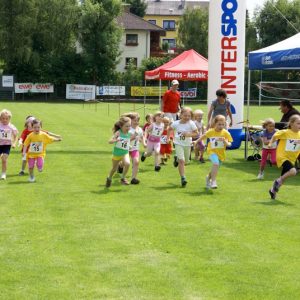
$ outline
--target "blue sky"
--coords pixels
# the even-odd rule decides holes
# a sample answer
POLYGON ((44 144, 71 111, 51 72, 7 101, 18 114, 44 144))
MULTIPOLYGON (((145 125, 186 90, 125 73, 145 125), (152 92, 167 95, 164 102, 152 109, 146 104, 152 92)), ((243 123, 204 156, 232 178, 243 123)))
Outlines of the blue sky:
POLYGON ((246 0, 247 2, 247 8, 250 12, 252 16, 253 12, 253 11, 256 6, 260 6, 261 7, 266 0, 246 0))

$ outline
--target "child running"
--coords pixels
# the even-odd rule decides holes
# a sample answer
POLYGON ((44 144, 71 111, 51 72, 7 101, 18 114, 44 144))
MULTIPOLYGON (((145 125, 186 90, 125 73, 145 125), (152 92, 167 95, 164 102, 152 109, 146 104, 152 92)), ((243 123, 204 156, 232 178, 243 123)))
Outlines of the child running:
POLYGON ((147 157, 151 156, 154 151, 155 161, 155 171, 159 172, 161 168, 159 164, 160 150, 160 139, 164 129, 164 123, 162 122, 163 116, 164 116, 162 112, 156 112, 153 116, 153 123, 147 128, 146 132, 148 133, 147 146, 146 152, 143 153, 141 157, 141 161, 144 162, 146 158, 147 157))
POLYGON ((170 155, 172 154, 172 150, 173 144, 172 146, 173 138, 173 133, 170 137, 170 141, 168 143, 167 138, 168 130, 171 122, 169 118, 168 117, 164 117, 163 120, 164 125, 164 129, 161 138, 161 144, 160 148, 161 160, 161 164, 164 165, 167 160, 170 159, 170 155))
POLYGON ((276 195, 280 188, 287 178, 294 176, 298 173, 295 167, 295 163, 297 159, 300 154, 300 115, 294 115, 290 117, 289 122, 288 129, 282 130, 277 131, 273 136, 269 143, 269 147, 270 149, 275 141, 280 140, 277 147, 276 156, 277 166, 282 168, 281 176, 275 180, 272 187, 269 191, 272 200, 276 200, 276 195))
MULTIPOLYGON (((196 138, 193 138, 193 141, 198 140, 200 136, 202 136, 205 132, 205 127, 203 121, 203 111, 199 109, 194 111, 194 122, 197 127, 199 134, 196 138)), ((194 144, 194 148, 195 160, 199 160, 199 162, 204 163, 205 163, 203 156, 204 155, 205 147, 203 141, 200 140, 199 142, 195 143, 194 144)))
POLYGON ((229 132, 224 129, 226 125, 226 118, 222 115, 217 115, 212 122, 212 128, 208 130, 208 131, 198 139, 201 140, 208 139, 208 145, 207 150, 209 158, 213 164, 210 173, 206 177, 206 189, 211 189, 209 188, 216 189, 217 187, 217 183, 216 179, 220 165, 225 159, 225 153, 226 147, 230 147, 233 140, 229 132))
POLYGON ((137 177, 138 172, 139 168, 139 148, 141 141, 146 148, 146 144, 142 128, 139 127, 139 125, 140 117, 138 113, 129 113, 125 115, 131 119, 131 126, 129 132, 130 134, 134 139, 131 140, 130 145, 129 155, 130 155, 132 162, 132 175, 131 184, 139 184, 141 180, 137 179, 137 177))
MULTIPOLYGON (((22 146, 21 152, 22 154, 22 163, 21 170, 19 173, 20 177, 21 176, 25 175, 25 170, 27 161, 26 159, 26 155, 27 154, 23 155, 23 150, 24 148, 23 143, 26 139, 29 134, 32 133, 33 129, 32 128, 32 123, 34 119, 35 121, 35 117, 31 116, 27 116, 25 120, 24 130, 23 130, 19 139, 18 145, 19 147, 22 146)), ((47 133, 49 136, 57 138, 61 138, 61 136, 44 130, 40 130, 43 132, 47 133)))
POLYGON ((15 148, 17 140, 18 131, 14 125, 10 123, 12 116, 11 112, 5 109, 0 112, 0 155, 2 163, 2 169, 1 180, 6 180, 7 165, 7 161, 10 153, 11 147, 15 148))
POLYGON ((106 180, 106 187, 109 188, 112 182, 112 178, 114 174, 117 170, 120 162, 122 161, 123 167, 123 171, 121 179, 121 184, 125 185, 129 185, 129 183, 125 177, 128 171, 130 164, 129 151, 131 138, 131 134, 129 132, 131 125, 131 119, 122 115, 119 120, 114 125, 113 130, 114 136, 109 140, 109 144, 114 144, 112 162, 112 167, 106 180))
POLYGON ((273 143, 271 148, 269 148, 269 143, 273 136, 277 130, 275 128, 275 122, 272 118, 268 118, 261 124, 264 129, 262 136, 262 141, 263 145, 262 152, 262 158, 261 158, 259 174, 258 173, 257 179, 263 179, 264 177, 264 170, 267 163, 268 156, 269 158, 270 156, 270 161, 272 165, 276 165, 276 153, 277 143, 276 141, 273 143))
POLYGON ((46 149, 47 145, 57 141, 61 141, 61 138, 55 138, 50 136, 46 133, 41 130, 41 121, 36 119, 32 121, 32 126, 33 132, 29 134, 24 142, 23 155, 26 155, 28 163, 29 173, 29 182, 35 182, 34 169, 35 163, 39 172, 43 171, 44 164, 44 160, 46 153, 46 149))
POLYGON ((182 107, 180 114, 180 119, 172 123, 168 131, 168 136, 167 141, 170 142, 170 135, 173 129, 175 131, 175 135, 174 140, 176 155, 178 162, 178 168, 181 179, 181 186, 184 187, 186 186, 187 182, 185 174, 185 163, 189 162, 190 154, 191 153, 192 137, 196 137, 198 134, 198 130, 194 122, 191 120, 193 115, 191 108, 187 107, 182 107))

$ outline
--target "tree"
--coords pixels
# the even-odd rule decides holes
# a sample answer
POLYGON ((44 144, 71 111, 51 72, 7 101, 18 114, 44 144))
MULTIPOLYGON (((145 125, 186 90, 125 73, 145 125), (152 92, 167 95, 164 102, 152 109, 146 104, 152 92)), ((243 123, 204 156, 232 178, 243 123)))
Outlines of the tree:
POLYGON ((259 45, 257 37, 257 31, 255 26, 255 22, 254 22, 250 20, 248 11, 247 9, 246 16, 246 42, 245 49, 246 55, 251 51, 253 51, 259 48, 259 45))
POLYGON ((127 0, 127 3, 130 4, 130 12, 134 14, 143 18, 145 16, 147 7, 147 3, 145 1, 141 0, 127 0))
POLYGON ((122 31, 117 25, 116 18, 121 13, 121 3, 117 0, 86 0, 82 6, 81 16, 79 22, 79 38, 80 44, 83 50, 82 55, 85 61, 89 78, 95 84, 101 82, 109 82, 109 79, 117 63, 117 60, 120 54, 119 47, 122 31))
POLYGON ((291 1, 287 0, 268 0, 264 5, 262 9, 257 11, 255 15, 256 19, 255 23, 257 28, 260 42, 262 47, 266 47, 275 43, 283 40, 297 33, 293 27, 294 26, 297 30, 300 30, 300 0, 294 0, 291 1), (290 25, 287 21, 288 19, 293 26, 290 25), (286 18, 286 19, 280 14, 282 13, 286 18))
POLYGON ((208 10, 205 8, 198 8, 193 10, 187 9, 179 22, 178 35, 179 40, 179 44, 185 49, 193 49, 202 55, 206 57, 208 56, 208 10))

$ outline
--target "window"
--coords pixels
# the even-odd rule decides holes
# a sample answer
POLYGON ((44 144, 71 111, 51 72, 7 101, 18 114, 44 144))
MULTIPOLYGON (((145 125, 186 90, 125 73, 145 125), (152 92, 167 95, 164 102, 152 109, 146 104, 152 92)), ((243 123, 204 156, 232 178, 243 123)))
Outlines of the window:
POLYGON ((137 58, 133 57, 129 57, 125 58, 125 68, 128 68, 129 64, 131 64, 136 67, 137 67, 137 58))
POLYGON ((154 25, 156 25, 156 20, 148 20, 148 22, 154 25))
POLYGON ((176 40, 174 39, 163 39, 163 43, 168 43, 169 45, 169 49, 173 49, 176 48, 176 40))
POLYGON ((131 46, 137 46, 138 44, 138 35, 136 34, 126 34, 126 45, 131 46))
POLYGON ((163 28, 166 30, 174 31, 175 29, 175 20, 163 20, 163 28))

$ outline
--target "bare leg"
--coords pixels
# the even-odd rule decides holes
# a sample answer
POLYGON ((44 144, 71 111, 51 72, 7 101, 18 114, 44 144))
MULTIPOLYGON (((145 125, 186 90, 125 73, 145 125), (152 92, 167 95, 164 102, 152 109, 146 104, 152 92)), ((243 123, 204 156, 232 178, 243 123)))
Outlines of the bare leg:
POLYGON ((139 165, 139 159, 137 158, 133 158, 132 161, 132 179, 136 178, 138 173, 139 165))

